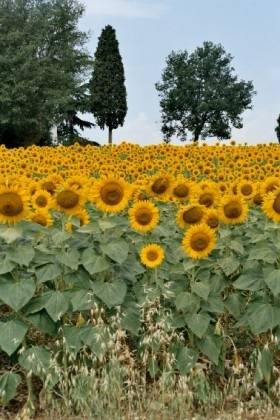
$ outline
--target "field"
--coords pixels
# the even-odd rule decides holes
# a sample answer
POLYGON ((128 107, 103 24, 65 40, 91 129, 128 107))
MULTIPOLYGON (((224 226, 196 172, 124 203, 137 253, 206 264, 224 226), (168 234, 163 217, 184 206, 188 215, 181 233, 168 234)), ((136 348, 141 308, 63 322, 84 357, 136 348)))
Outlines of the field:
POLYGON ((280 376, 279 365, 280 333, 280 147, 276 144, 249 146, 236 145, 233 141, 229 144, 173 146, 169 144, 142 147, 131 143, 100 147, 75 145, 68 147, 31 147, 10 150, 0 146, 0 404, 3 418, 38 418, 139 419, 268 418, 279 417, 280 376))

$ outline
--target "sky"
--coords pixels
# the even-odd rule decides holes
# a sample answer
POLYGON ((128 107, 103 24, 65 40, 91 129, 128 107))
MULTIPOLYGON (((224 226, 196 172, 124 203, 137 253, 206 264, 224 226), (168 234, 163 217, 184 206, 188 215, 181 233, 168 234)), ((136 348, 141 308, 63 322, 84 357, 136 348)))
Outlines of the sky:
MULTIPOLYGON (((160 98, 154 84, 161 81, 162 72, 166 66, 166 59, 170 53, 186 50, 190 55, 206 41, 221 44, 225 51, 233 57, 231 64, 239 80, 252 81, 257 94, 252 99, 252 110, 246 110, 242 115, 244 128, 232 130, 231 139, 241 144, 253 145, 263 143, 278 142, 275 129, 280 111, 280 0, 80 0, 85 7, 84 15, 79 22, 79 29, 91 32, 86 48, 93 57, 104 26, 111 25, 115 30, 124 67, 128 110, 123 127, 113 130, 113 144, 119 144, 123 141, 145 145, 162 143, 160 98)), ((93 128, 80 133, 85 137, 104 145, 108 143, 108 131, 93 128)), ((92 115, 86 113, 83 118, 94 122, 92 115)), ((187 144, 176 139, 170 144, 181 145, 187 144)), ((217 138, 206 140, 210 144, 215 143, 217 138)))

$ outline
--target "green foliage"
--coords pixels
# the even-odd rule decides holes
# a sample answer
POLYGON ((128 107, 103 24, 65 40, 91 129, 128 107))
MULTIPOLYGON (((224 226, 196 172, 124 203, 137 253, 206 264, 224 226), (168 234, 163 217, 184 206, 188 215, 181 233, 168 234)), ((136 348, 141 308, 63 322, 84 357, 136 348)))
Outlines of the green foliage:
MULTIPOLYGON (((0 348, 10 359, 11 365, 20 366, 26 376, 31 404, 30 375, 38 377, 47 392, 71 393, 77 379, 83 389, 81 373, 85 366, 101 379, 101 372, 116 372, 116 362, 123 370, 128 362, 126 374, 120 371, 119 384, 129 378, 130 363, 150 379, 186 377, 191 381, 188 385, 199 401, 205 401, 209 384, 206 379, 207 374, 221 375, 223 379, 236 375, 244 362, 257 384, 265 383, 271 393, 277 378, 274 371, 275 358, 279 347, 278 340, 280 336, 278 227, 276 223, 268 222, 260 209, 252 207, 247 221, 240 225, 223 225, 219 228, 217 245, 208 258, 199 261, 190 259, 180 249, 183 232, 175 223, 176 205, 158 202, 162 222, 150 232, 142 234, 133 231, 126 220, 127 214, 101 214, 88 204, 92 222, 84 226, 73 224, 71 233, 66 230, 64 215, 55 213, 56 225, 47 228, 23 221, 13 226, 0 225, 1 276, 0 281, 1 298, 0 309, 4 309, 0 324, 0 348), (159 243, 164 247, 166 256, 162 264, 155 269, 147 269, 139 262, 139 252, 144 245, 151 242, 159 243), (249 340, 255 351, 238 362, 244 339, 249 340), (209 368, 200 368, 202 360, 209 368), (66 386, 68 380, 72 385, 66 386)), ((20 377, 4 369, 0 378, 0 393, 3 405, 7 405, 16 393, 20 377)))
POLYGON ((242 120, 240 116, 246 109, 251 109, 251 100, 255 92, 251 81, 238 80, 237 76, 233 74, 234 69, 231 65, 232 56, 226 53, 224 49, 220 44, 216 45, 211 42, 204 42, 202 47, 198 47, 190 56, 187 51, 171 52, 166 61, 166 67, 162 74, 162 82, 156 83, 156 88, 159 92, 162 117, 162 130, 166 142, 170 142, 174 134, 183 141, 187 139, 187 132, 192 133, 194 142, 198 140, 200 136, 204 139, 210 136, 214 136, 220 139, 229 139, 231 134, 231 126, 242 129, 242 120))
POLYGON ((0 100, 0 142, 10 147, 24 146, 34 143, 41 145, 50 143, 49 129, 53 125, 63 120, 72 106, 73 100, 79 93, 85 77, 90 67, 91 60, 84 46, 87 39, 87 34, 79 30, 77 25, 84 12, 84 7, 76 0, 23 0, 19 1, 1 0, 0 5, 0 71, 1 77, 0 100))
POLYGON ((108 25, 102 30, 94 57, 94 67, 89 85, 90 93, 90 109, 96 120, 98 126, 102 129, 108 127, 109 133, 108 142, 112 144, 112 130, 117 128, 123 125, 125 117, 127 113, 127 106, 124 69, 121 56, 119 50, 119 45, 116 37, 115 30, 112 26, 108 25))
POLYGON ((276 125, 275 130, 277 137, 279 144, 280 142, 280 116, 279 114, 277 121, 277 127, 276 125))

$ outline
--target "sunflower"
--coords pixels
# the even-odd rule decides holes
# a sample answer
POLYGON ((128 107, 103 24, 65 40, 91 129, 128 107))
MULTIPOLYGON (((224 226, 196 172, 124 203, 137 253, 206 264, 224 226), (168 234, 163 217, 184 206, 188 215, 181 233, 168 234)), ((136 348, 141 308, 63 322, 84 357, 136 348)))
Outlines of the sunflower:
POLYGON ((159 209, 151 202, 147 200, 143 201, 138 201, 134 203, 128 212, 129 220, 132 228, 137 231, 142 232, 147 232, 151 230, 158 224, 159 218, 159 209))
POLYGON ((164 249, 160 246, 157 244, 153 243, 145 246, 144 246, 140 252, 140 257, 142 264, 143 264, 150 268, 154 268, 160 265, 163 261, 165 253, 164 254, 164 249))
POLYGON ((241 196, 232 194, 228 194, 221 198, 220 203, 218 210, 219 214, 219 217, 221 221, 227 224, 236 224, 244 222, 247 216, 249 209, 248 205, 241 196))
POLYGON ((219 214, 217 210, 209 208, 210 209, 206 209, 205 217, 204 220, 207 225, 213 230, 218 230, 219 226, 219 214))
POLYGON ((202 221, 205 214, 205 207, 199 204, 190 204, 186 206, 181 206, 177 212, 176 219, 177 223, 180 228, 184 228, 188 225, 191 225, 199 223, 202 221))
POLYGON ((43 209, 39 209, 34 212, 30 213, 28 217, 28 220, 34 223, 36 223, 46 227, 52 226, 54 222, 50 214, 46 208, 41 208, 43 209))
POLYGON ((50 209, 54 209, 56 205, 56 203, 53 197, 48 191, 43 189, 38 189, 31 197, 31 202, 34 208, 37 209, 44 209, 42 208, 50 209))
POLYGON ((263 197, 262 208, 262 209, 266 216, 267 216, 275 221, 280 222, 280 188, 279 187, 278 189, 271 191, 263 197))
POLYGON ((260 183, 260 194, 263 196, 268 193, 280 187, 280 182, 279 178, 273 175, 272 175, 268 177, 264 180, 264 181, 260 183))
POLYGON ((73 186, 69 187, 67 183, 62 185, 59 191, 55 194, 56 206, 57 210, 65 213, 70 215, 74 215, 82 208, 86 201, 86 197, 84 196, 82 191, 73 186))
POLYGON ((189 227, 185 234, 182 243, 182 247, 185 253, 189 256, 194 259, 198 259, 205 258, 212 250, 215 246, 216 242, 216 236, 214 231, 208 225, 204 223, 200 223, 200 224, 189 227))
POLYGON ((242 180, 238 182, 236 190, 237 190, 237 193, 246 199, 251 199, 256 193, 256 184, 249 180, 242 180))
POLYGON ((10 187, 0 186, 0 223, 15 223, 20 220, 28 216, 29 211, 28 204, 28 200, 29 198, 25 191, 16 186, 10 187))
POLYGON ((59 186, 63 181, 63 179, 61 175, 56 173, 57 174, 51 174, 44 178, 40 181, 40 188, 46 190, 52 195, 56 192, 59 186))
POLYGON ((131 185, 122 178, 117 178, 111 175, 107 176, 109 177, 104 177, 97 180, 93 185, 91 192, 91 199, 100 210, 104 212, 109 212, 113 213, 122 211, 128 204, 132 191, 131 185))
POLYGON ((159 199, 164 201, 168 200, 170 195, 172 195, 172 188, 174 183, 174 179, 173 178, 170 174, 163 172, 158 172, 152 176, 148 178, 147 188, 147 192, 148 192, 150 196, 159 198, 159 199))
POLYGON ((90 220, 90 216, 86 209, 78 209, 77 212, 70 216, 68 223, 72 224, 71 221, 72 217, 74 217, 78 219, 81 227, 82 226, 89 224, 90 220))
POLYGON ((198 194, 196 199, 199 204, 204 206, 208 208, 216 206, 218 202, 220 196, 219 191, 217 188, 217 186, 215 186, 215 189, 210 187, 206 187, 201 190, 198 194))
POLYGON ((188 201, 190 201, 193 195, 195 190, 195 186, 194 182, 191 181, 182 177, 178 177, 174 183, 172 188, 172 192, 171 196, 173 200, 181 202, 188 201))

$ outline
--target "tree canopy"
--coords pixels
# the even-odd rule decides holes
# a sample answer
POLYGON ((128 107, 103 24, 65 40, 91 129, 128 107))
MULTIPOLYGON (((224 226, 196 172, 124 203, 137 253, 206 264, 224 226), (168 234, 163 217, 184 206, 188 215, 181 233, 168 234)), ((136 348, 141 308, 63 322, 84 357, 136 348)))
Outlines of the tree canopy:
POLYGON ((279 144, 280 142, 280 113, 277 119, 277 127, 276 125, 275 130, 277 137, 279 144))
POLYGON ((88 39, 88 34, 79 30, 77 25, 84 12, 84 7, 76 0, 0 0, 0 142, 12 147, 34 143, 40 144, 51 126, 60 122, 67 117, 69 110, 73 105, 73 98, 79 94, 81 87, 91 68, 92 60, 84 46, 88 39))
POLYGON ((119 50, 119 44, 116 38, 116 30, 108 24, 102 31, 98 40, 98 44, 94 56, 94 66, 91 79, 89 83, 89 87, 91 96, 90 103, 90 109, 96 120, 97 125, 102 129, 108 126, 108 143, 112 143, 112 130, 117 128, 123 126, 127 111, 127 94, 125 84, 125 76, 123 63, 119 50))
POLYGON ((247 109, 251 109, 252 96, 256 94, 252 81, 239 80, 233 73, 235 69, 231 66, 232 56, 226 53, 224 49, 220 44, 216 45, 209 41, 203 43, 203 47, 198 47, 190 56, 187 51, 171 52, 166 61, 166 67, 162 74, 162 81, 155 84, 160 97, 162 132, 164 136, 164 141, 170 142, 173 136, 177 136, 183 141, 187 139, 188 132, 192 133, 192 140, 196 141, 200 138, 215 136, 219 139, 229 139, 231 135, 231 127, 242 128, 242 119, 240 115, 247 109))

